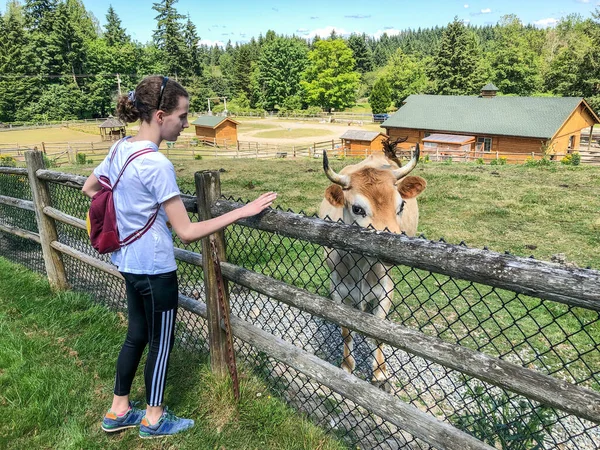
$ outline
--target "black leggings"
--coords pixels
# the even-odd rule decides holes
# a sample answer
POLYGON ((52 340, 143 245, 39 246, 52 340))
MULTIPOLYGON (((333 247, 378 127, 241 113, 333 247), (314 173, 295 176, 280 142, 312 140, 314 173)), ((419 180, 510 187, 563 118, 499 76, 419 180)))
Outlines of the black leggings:
POLYGON ((163 401, 169 358, 174 342, 174 333, 178 302, 178 287, 176 271, 157 275, 143 275, 127 273, 122 273, 125 279, 128 305, 128 329, 126 338, 118 358, 114 394, 120 396, 129 395, 134 376, 146 345, 150 345, 144 373, 147 404, 151 406, 160 406, 163 401))

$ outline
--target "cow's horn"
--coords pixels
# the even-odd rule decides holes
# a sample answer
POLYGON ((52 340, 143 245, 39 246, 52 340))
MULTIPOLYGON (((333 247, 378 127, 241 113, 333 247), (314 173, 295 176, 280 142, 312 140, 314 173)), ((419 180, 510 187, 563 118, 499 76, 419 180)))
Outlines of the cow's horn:
POLYGON ((346 175, 340 175, 335 172, 330 168, 326 151, 323 151, 323 168, 328 178, 334 183, 339 185, 343 188, 348 188, 350 185, 350 178, 346 175))
POLYGON ((417 142, 413 158, 405 166, 395 170, 393 172, 397 180, 407 175, 414 169, 419 159, 420 151, 419 145, 417 142))

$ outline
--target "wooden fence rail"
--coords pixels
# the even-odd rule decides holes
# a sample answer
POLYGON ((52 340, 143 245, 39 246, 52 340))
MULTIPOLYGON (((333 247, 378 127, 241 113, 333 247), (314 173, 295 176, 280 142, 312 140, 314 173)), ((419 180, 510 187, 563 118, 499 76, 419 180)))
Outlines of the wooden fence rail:
MULTIPOLYGON (((378 259, 389 264, 407 266, 600 312, 600 272, 586 269, 569 268, 539 261, 384 232, 370 230, 271 209, 257 216, 239 221, 240 225, 378 259)), ((244 268, 222 261, 221 270, 226 279, 273 299, 428 360, 524 396, 540 403, 600 424, 600 393, 569 383, 522 366, 463 347, 366 313, 244 268)), ((428 443, 439 448, 473 449, 492 448, 471 436, 399 399, 240 319, 232 317, 232 329, 236 336, 428 443)), ((86 177, 42 169, 40 152, 28 152, 28 169, 0 168, 0 174, 29 176, 34 194, 34 202, 0 195, 0 204, 36 211, 40 234, 1 224, 0 231, 13 234, 41 243, 51 284, 58 289, 64 288, 66 279, 60 255, 64 254, 118 277, 117 268, 57 241, 54 220, 85 230, 85 222, 53 207, 48 196, 47 182, 81 189, 86 177)), ((187 210, 208 218, 221 215, 242 205, 219 199, 220 193, 219 172, 196 174, 197 196, 182 196, 187 210)), ((224 346, 220 342, 223 324, 217 310, 214 293, 207 296, 208 305, 180 295, 182 307, 209 319, 212 358, 217 362, 215 372, 224 373, 224 346)), ((202 255, 176 248, 175 255, 178 260, 204 267, 206 292, 214 291, 214 277, 202 255)), ((203 254, 208 256, 208 245, 203 245, 203 254)), ((221 252, 223 248, 222 235, 219 239, 221 252)))

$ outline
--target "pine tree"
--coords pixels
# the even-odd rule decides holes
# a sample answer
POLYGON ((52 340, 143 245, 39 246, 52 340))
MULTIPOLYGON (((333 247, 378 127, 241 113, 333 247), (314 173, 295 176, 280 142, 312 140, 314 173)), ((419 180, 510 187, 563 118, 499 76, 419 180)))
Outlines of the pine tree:
POLYGON ((356 63, 357 70, 361 73, 370 72, 373 68, 373 55, 366 42, 366 37, 363 33, 363 35, 352 34, 348 40, 348 46, 352 49, 356 63))
POLYGON ((377 80, 373 86, 369 98, 369 103, 371 107, 373 114, 377 114, 386 113, 387 109, 390 105, 391 101, 391 91, 388 83, 385 78, 382 77, 377 80))
POLYGON ((52 16, 56 9, 58 4, 58 0, 26 0, 24 5, 25 25, 32 31, 48 32, 51 28, 52 16))
POLYGON ((177 75, 179 73, 184 73, 185 62, 186 58, 184 53, 185 45, 182 30, 182 24, 179 22, 185 17, 179 14, 174 6, 177 0, 163 0, 159 3, 154 3, 152 8, 159 13, 155 18, 157 22, 157 27, 153 33, 153 39, 158 49, 162 51, 165 59, 165 65, 167 66, 169 74, 177 75))
POLYGON ((104 36, 109 46, 122 45, 130 41, 130 39, 121 25, 121 21, 114 10, 111 5, 108 10, 106 17, 107 22, 105 26, 105 30, 104 36))
POLYGON ((202 75, 202 70, 201 51, 198 45, 199 41, 196 27, 191 20, 191 19, 188 13, 187 21, 184 30, 184 38, 186 50, 186 54, 188 57, 189 63, 187 66, 187 70, 190 74, 198 76, 202 75))
POLYGON ((301 91, 300 82, 302 75, 308 63, 307 55, 308 49, 305 41, 296 38, 278 37, 263 46, 261 57, 258 63, 258 78, 257 82, 264 109, 273 110, 277 104, 281 108, 287 98, 299 95, 301 91))
POLYGON ((252 62, 250 56, 250 49, 248 45, 242 45, 236 50, 233 60, 233 88, 236 95, 243 92, 248 99, 251 95, 251 86, 250 79, 252 68, 252 62))
POLYGON ((443 32, 439 52, 435 55, 431 73, 431 77, 434 82, 434 92, 438 94, 451 95, 469 95, 477 93, 481 87, 476 71, 479 63, 479 52, 473 35, 457 17, 443 32))

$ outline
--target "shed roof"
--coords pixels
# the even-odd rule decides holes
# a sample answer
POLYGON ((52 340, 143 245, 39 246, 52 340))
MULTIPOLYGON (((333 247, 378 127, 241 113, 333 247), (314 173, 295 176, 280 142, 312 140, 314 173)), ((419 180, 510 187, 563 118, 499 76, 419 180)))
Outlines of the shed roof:
POLYGON ((491 82, 487 84, 480 90, 485 91, 496 91, 500 90, 491 82))
POLYGON ((117 118, 111 117, 110 117, 98 126, 100 127, 98 128, 118 128, 125 127, 125 125, 122 121, 117 118))
POLYGON ((456 144, 460 145, 472 142, 475 140, 475 136, 459 135, 443 134, 439 133, 435 133, 427 137, 422 140, 424 142, 431 142, 452 144, 456 144))
POLYGON ((384 128, 410 128, 435 130, 458 133, 500 135, 540 138, 551 138, 558 130, 583 100, 579 97, 511 97, 507 96, 488 98, 470 96, 421 95, 410 95, 402 107, 380 126, 384 128))
POLYGON ((356 130, 348 130, 339 138, 349 140, 372 141, 376 138, 383 133, 379 132, 356 130))
POLYGON ((207 116, 200 116, 191 124, 203 127, 215 128, 225 121, 228 120, 238 125, 240 123, 228 117, 220 116, 211 116, 205 115, 207 116))

